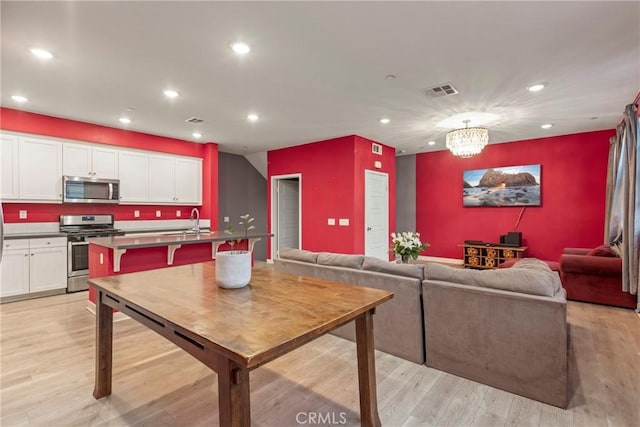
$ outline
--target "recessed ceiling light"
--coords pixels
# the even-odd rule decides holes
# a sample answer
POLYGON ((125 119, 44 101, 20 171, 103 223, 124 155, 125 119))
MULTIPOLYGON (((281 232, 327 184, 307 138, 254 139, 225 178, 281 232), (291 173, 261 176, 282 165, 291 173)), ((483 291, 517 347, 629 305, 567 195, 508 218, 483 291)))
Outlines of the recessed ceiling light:
POLYGON ((390 119, 388 118, 382 118, 378 121, 380 121, 380 123, 384 124, 388 124, 390 121, 390 119))
POLYGON ((546 85, 543 83, 539 83, 529 86, 527 89, 531 92, 537 92, 542 90, 546 85))
POLYGON ((49 59, 53 58, 53 54, 48 51, 41 49, 37 48, 33 48, 29 50, 33 55, 41 59, 49 59))
POLYGON ((131 121, 131 119, 127 117, 121 117, 120 116, 119 121, 124 124, 129 124, 131 121))
POLYGON ((548 129, 552 127, 554 125, 550 123, 545 123, 547 124, 542 124, 540 127, 543 129, 548 129))
POLYGON ((402 149, 403 150, 399 150, 399 153, 406 153, 406 150, 402 149))
POLYGON ((192 135, 194 138, 198 139, 202 137, 202 134, 199 132, 193 132, 192 135))
POLYGON ((251 49, 250 46, 243 42, 235 42, 237 43, 233 43, 231 47, 235 53, 242 55, 249 53, 251 49))
POLYGON ((247 115, 247 119, 251 121, 257 121, 259 118, 260 117, 256 114, 252 113, 252 114, 247 115))
POLYGON ((163 92, 164 95, 168 98, 175 98, 179 96, 179 94, 177 91, 169 89, 165 89, 163 92))
POLYGON ((392 80, 396 78, 397 77, 393 74, 389 74, 385 76, 385 79, 390 80, 392 80))
POLYGON ((15 102, 23 103, 28 101, 29 100, 25 97, 20 95, 15 95, 11 96, 12 100, 17 101, 15 102))
POLYGON ((428 144, 430 146, 432 146, 436 144, 436 142, 434 141, 429 141, 428 144))

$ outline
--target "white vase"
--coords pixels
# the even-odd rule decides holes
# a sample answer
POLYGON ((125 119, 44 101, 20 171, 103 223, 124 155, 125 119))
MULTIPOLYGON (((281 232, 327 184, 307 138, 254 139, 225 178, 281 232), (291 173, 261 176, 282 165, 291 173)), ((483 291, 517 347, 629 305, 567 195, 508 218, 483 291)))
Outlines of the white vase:
POLYGON ((251 281, 251 269, 252 253, 247 251, 226 251, 216 253, 215 270, 216 282, 220 287, 229 289, 234 288, 240 288, 245 286, 251 281))

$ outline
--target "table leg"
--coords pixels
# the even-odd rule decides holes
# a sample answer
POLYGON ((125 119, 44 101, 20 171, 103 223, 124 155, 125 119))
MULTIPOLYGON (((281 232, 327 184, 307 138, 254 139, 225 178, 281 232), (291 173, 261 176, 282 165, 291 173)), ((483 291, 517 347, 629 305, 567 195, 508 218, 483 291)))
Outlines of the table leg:
POLYGON ((113 325, 113 312, 112 308, 104 304, 103 300, 105 293, 98 289, 96 299, 96 357, 95 380, 95 387, 93 392, 93 396, 98 399, 111 394, 112 376, 112 347, 113 325))
POLYGON ((359 384, 361 426, 366 427, 381 427, 381 422, 378 413, 375 368, 374 339, 373 332, 373 309, 365 313, 356 319, 356 336, 359 384))
POLYGON ((232 361, 223 356, 219 356, 217 362, 219 414, 220 427, 250 427, 251 423, 250 416, 250 399, 249 370, 240 367, 232 361))

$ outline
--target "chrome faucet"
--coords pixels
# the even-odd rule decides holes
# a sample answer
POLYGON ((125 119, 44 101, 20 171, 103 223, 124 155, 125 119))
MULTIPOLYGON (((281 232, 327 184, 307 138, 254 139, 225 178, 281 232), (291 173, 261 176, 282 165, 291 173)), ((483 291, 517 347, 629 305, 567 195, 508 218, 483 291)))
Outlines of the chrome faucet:
POLYGON ((198 209, 194 207, 191 212, 190 218, 191 222, 195 220, 195 226, 191 229, 197 233, 200 233, 200 223, 199 225, 200 218, 199 211, 198 209))

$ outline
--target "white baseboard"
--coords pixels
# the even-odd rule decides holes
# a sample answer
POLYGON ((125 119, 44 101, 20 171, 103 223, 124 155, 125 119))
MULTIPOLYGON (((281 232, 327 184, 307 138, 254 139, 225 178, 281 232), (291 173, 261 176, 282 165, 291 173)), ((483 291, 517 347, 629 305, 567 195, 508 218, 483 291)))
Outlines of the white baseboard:
POLYGON ((418 256, 418 260, 429 262, 446 263, 446 264, 463 265, 464 263, 465 262, 461 259, 451 258, 440 257, 426 256, 418 256))
MULTIPOLYGON (((130 317, 119 311, 114 313, 113 318, 114 323, 115 322, 130 319, 130 317)), ((86 310, 93 314, 95 317, 96 311, 96 307, 94 303, 90 301, 89 301, 86 306, 86 310)))

